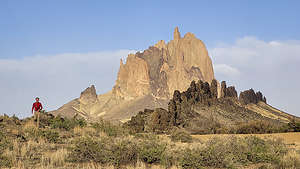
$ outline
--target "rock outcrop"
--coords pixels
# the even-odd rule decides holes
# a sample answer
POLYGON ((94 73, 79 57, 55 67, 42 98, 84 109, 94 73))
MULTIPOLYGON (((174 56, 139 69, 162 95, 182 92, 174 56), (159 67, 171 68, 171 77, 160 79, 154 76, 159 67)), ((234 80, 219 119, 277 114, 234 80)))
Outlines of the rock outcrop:
POLYGON ((82 92, 81 93, 80 97, 79 99, 81 103, 86 104, 95 103, 97 101, 97 97, 96 90, 94 85, 91 85, 91 87, 89 87, 82 92))
POLYGON ((247 104, 252 103, 256 104, 260 101, 264 102, 265 103, 266 103, 266 99, 259 90, 256 94, 253 89, 248 89, 250 90, 246 90, 240 93, 239 100, 242 104, 247 104))
POLYGON ((133 98, 150 94, 156 97, 168 99, 172 96, 174 90, 182 91, 187 88, 192 80, 202 80, 211 83, 214 78, 214 75, 212 63, 205 46, 202 41, 196 38, 192 33, 187 33, 182 39, 177 26, 174 32, 174 40, 172 40, 166 45, 164 41, 160 41, 155 45, 144 51, 129 55, 125 64, 121 61, 117 80, 114 88, 116 95, 125 98, 133 98))
MULTIPOLYGON (((174 127, 185 127, 189 125, 190 120, 199 117, 199 114, 193 110, 193 106, 196 105, 205 107, 210 106, 219 102, 217 98, 216 88, 217 86, 217 81, 213 80, 210 86, 209 83, 199 80, 198 82, 192 81, 189 87, 186 91, 181 92, 177 90, 174 91, 173 96, 168 105, 168 110, 160 108, 156 108, 155 110, 149 110, 141 111, 135 116, 130 119, 125 125, 135 132, 151 132, 162 133, 170 131, 174 127)), ((236 92, 234 87, 227 88, 229 94, 224 97, 219 99, 231 98, 237 100, 236 92)))
POLYGON ((257 121, 276 126, 279 126, 292 121, 294 117, 286 113, 280 111, 266 104, 265 99, 261 92, 255 93, 253 89, 247 90, 241 93, 239 98, 237 97, 237 93, 234 86, 226 87, 226 81, 222 82, 223 89, 223 97, 219 98, 216 97, 216 80, 212 81, 211 85, 200 80, 198 82, 192 81, 188 89, 182 92, 175 90, 173 96, 168 105, 168 110, 160 108, 157 108, 153 110, 146 109, 145 111, 141 111, 129 121, 124 124, 124 127, 126 127, 134 132, 170 133, 175 128, 181 128, 191 133, 198 134, 219 133, 234 132, 238 125, 247 123, 250 121, 257 121), (234 131, 223 131, 229 129, 234 131))
POLYGON ((120 59, 120 66, 116 82, 111 91, 105 94, 96 95, 94 85, 84 91, 79 98, 68 103, 56 111, 52 112, 54 114, 79 114, 87 118, 101 117, 105 119, 114 120, 124 120, 128 119, 144 108, 153 109, 157 107, 167 108, 169 99, 172 97, 174 90, 182 91, 189 87, 191 81, 196 81, 201 80, 208 84, 213 83, 212 90, 215 98, 218 93, 218 81, 213 81, 214 77, 213 66, 207 50, 203 42, 195 37, 193 33, 187 33, 182 37, 177 26, 174 31, 174 39, 167 43, 162 40, 142 52, 138 52, 134 54, 129 54, 125 62, 120 59))

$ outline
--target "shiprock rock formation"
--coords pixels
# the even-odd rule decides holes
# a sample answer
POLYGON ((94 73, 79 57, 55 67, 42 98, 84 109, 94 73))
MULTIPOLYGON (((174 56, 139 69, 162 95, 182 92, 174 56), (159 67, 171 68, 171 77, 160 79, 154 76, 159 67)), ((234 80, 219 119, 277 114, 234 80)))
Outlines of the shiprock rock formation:
MULTIPOLYGON (((167 43, 162 40, 142 52, 138 52, 135 54, 129 54, 125 64, 121 59, 117 80, 112 90, 105 94, 97 95, 93 85, 81 93, 80 97, 66 104, 57 110, 52 112, 54 114, 60 114, 63 116, 72 116, 78 114, 86 118, 92 119, 98 117, 110 120, 118 120, 125 121, 129 119, 139 111, 146 108, 151 109, 158 107, 167 108, 167 104, 172 95, 175 90, 183 91, 188 87, 191 81, 196 80, 201 80, 205 82, 211 83, 214 78, 214 73, 212 63, 207 50, 203 42, 195 37, 193 33, 186 33, 182 38, 176 26, 174 33, 174 39, 167 43)), ((217 86, 215 90, 217 91, 217 86)))
POLYGON ((182 128, 194 134, 217 133, 236 133, 234 132, 242 133, 246 130, 245 132, 252 132, 247 129, 256 130, 264 130, 262 131, 253 131, 254 133, 265 132, 272 132, 281 131, 280 126, 291 122, 295 119, 299 119, 299 118, 275 109, 266 103, 266 99, 261 92, 255 93, 253 89, 247 90, 240 93, 239 98, 234 86, 226 87, 226 83, 224 80, 221 84, 221 97, 217 98, 217 81, 213 80, 211 84, 199 80, 198 82, 192 81, 188 89, 182 92, 175 90, 172 98, 168 104, 168 110, 161 108, 157 108, 153 110, 147 109, 140 112, 129 121, 123 124, 135 132, 146 132, 167 133, 176 128, 182 128), (251 124, 251 126, 245 126, 246 123, 251 124), (254 121, 259 123, 253 124, 254 121), (244 126, 240 126, 242 123, 244 126))

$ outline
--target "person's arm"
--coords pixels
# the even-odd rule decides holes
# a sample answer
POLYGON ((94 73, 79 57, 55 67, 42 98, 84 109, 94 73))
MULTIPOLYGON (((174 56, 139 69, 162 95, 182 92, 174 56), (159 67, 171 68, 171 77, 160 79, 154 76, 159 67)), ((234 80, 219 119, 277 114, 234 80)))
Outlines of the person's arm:
POLYGON ((32 113, 33 115, 34 104, 33 102, 32 109, 32 113))
POLYGON ((43 107, 41 103, 40 104, 40 112, 43 108, 43 107))

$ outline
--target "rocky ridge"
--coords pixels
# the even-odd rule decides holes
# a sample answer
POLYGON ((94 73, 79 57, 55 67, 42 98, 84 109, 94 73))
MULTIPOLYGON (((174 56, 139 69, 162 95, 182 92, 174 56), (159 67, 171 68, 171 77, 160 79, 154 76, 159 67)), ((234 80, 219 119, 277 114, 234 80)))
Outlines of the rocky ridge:
POLYGON ((199 80, 198 82, 192 81, 188 89, 182 92, 175 90, 172 98, 168 104, 168 109, 157 108, 153 110, 146 109, 140 112, 124 125, 135 132, 145 132, 166 133, 170 132, 173 128, 182 128, 194 133, 204 133, 208 131, 216 134, 218 129, 231 128, 237 124, 244 123, 255 120, 258 121, 264 121, 276 125, 290 122, 296 117, 273 109, 266 104, 266 99, 261 92, 255 93, 253 89, 247 90, 240 93, 239 98, 234 86, 226 87, 226 83, 224 80, 221 84, 221 97, 218 99, 216 88, 217 81, 213 80, 211 84, 199 80))

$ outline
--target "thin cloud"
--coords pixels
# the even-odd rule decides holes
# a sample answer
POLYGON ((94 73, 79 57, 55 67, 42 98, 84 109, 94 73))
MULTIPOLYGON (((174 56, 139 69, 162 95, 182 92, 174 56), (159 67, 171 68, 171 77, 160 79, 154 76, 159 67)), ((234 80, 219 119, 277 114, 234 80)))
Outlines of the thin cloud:
POLYGON ((132 50, 120 50, 114 51, 88 53, 69 53, 45 56, 40 55, 31 57, 27 57, 20 59, 0 59, 0 77, 1 81, 0 86, 0 100, 1 114, 6 113, 10 115, 15 114, 21 117, 30 116, 31 105, 35 96, 39 96, 45 105, 46 110, 50 110, 58 108, 72 99, 79 97, 80 92, 90 85, 95 83, 98 93, 104 93, 111 89, 116 79, 117 72, 119 68, 119 60, 130 53, 136 53, 132 50))
POLYGON ((239 70, 235 68, 225 64, 215 64, 214 66, 214 70, 215 74, 220 74, 231 77, 235 77, 240 75, 241 74, 239 70))
POLYGON ((264 41, 254 37, 244 37, 236 40, 234 44, 229 44, 223 43, 214 48, 208 49, 215 65, 215 72, 217 79, 229 81, 231 84, 236 86, 239 90, 243 90, 251 88, 255 88, 257 90, 261 90, 266 95, 269 102, 272 105, 293 114, 300 116, 300 110, 298 107, 298 97, 300 94, 299 88, 300 84, 299 74, 300 70, 299 66, 300 64, 300 41, 295 40, 283 41, 276 40, 272 41, 264 41))

